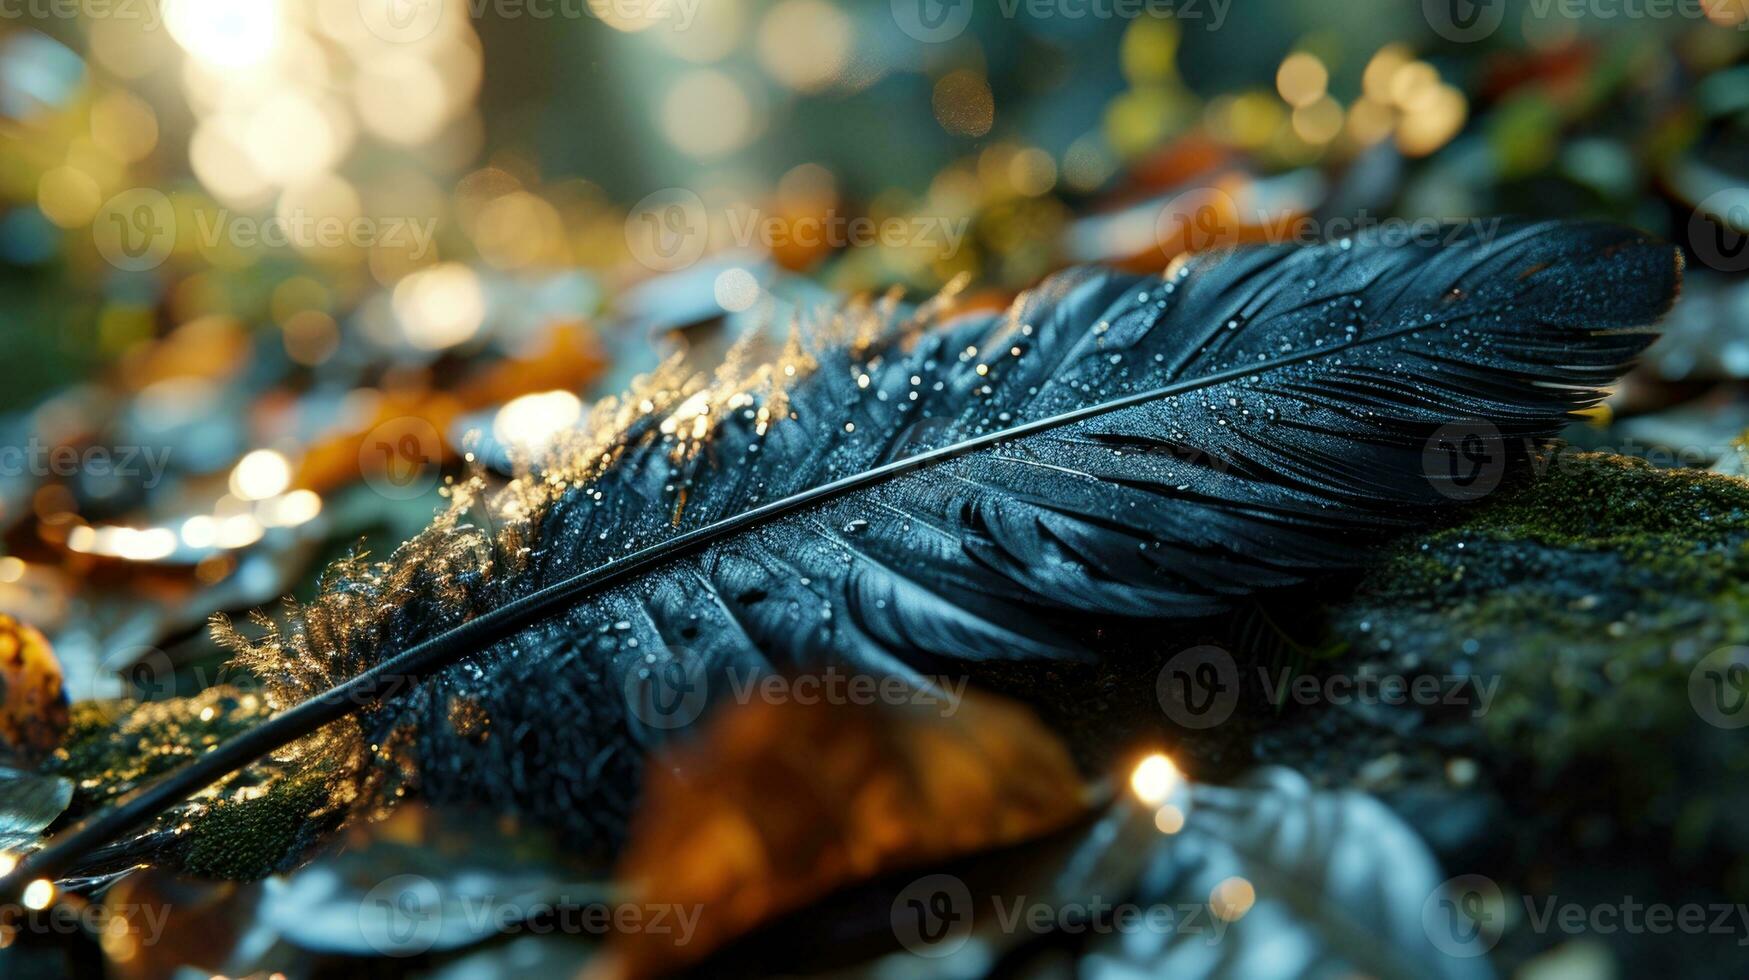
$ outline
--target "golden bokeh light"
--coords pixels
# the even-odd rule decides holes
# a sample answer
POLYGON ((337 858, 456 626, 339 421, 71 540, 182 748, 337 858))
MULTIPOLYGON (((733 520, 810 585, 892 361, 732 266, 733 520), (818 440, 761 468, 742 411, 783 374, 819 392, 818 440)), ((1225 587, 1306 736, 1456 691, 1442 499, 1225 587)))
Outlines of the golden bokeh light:
POLYGON ((190 141, 189 152, 191 168, 204 187, 223 202, 242 207, 251 207, 266 203, 273 191, 272 185, 256 166, 252 155, 247 148, 244 120, 240 114, 228 113, 207 118, 198 124, 190 141))
POLYGON ((741 3, 700 3, 687 30, 681 29, 653 31, 646 35, 675 57, 697 64, 710 64, 721 60, 740 47, 746 28, 746 9, 741 3))
POLYGON ((1154 821, 1157 830, 1166 835, 1175 834, 1182 830, 1187 820, 1183 809, 1176 805, 1168 803, 1161 806, 1156 812, 1154 821))
POLYGON ((291 246, 311 253, 318 259, 330 261, 349 257, 357 243, 349 239, 349 232, 362 215, 362 205, 357 190, 342 177, 331 173, 323 173, 310 180, 289 186, 279 196, 275 213, 291 246))
POLYGON ((80 553, 119 558, 130 561, 156 561, 167 557, 175 551, 178 535, 166 528, 139 528, 115 525, 95 528, 81 525, 70 532, 66 542, 70 549, 80 553))
POLYGON ((414 347, 427 350, 441 350, 467 341, 477 333, 485 318, 485 300, 483 288, 476 273, 466 266, 456 263, 445 263, 411 274, 397 283, 393 293, 392 305, 405 339, 414 347))
POLYGON ((322 501, 319 495, 307 489, 299 489, 259 502, 256 511, 256 519, 264 528, 281 527, 287 528, 302 526, 321 514, 322 501))
POLYGON ((274 55, 281 42, 284 28, 283 13, 279 0, 165 0, 163 10, 166 27, 179 45, 193 57, 209 64, 230 68, 243 68, 260 64, 274 55))
POLYGON ((491 198, 480 210, 471 225, 474 242, 483 260, 496 267, 506 269, 521 268, 559 259, 564 245, 564 230, 562 218, 552 205, 537 195, 521 190, 491 198))
POLYGON ((247 453, 235 466, 230 477, 229 484, 231 493, 239 499, 253 501, 266 499, 283 493, 290 484, 292 473, 290 464, 284 455, 272 450, 262 449, 247 453))
POLYGON ((1351 107, 1347 115, 1346 130, 1348 137, 1358 145, 1365 146, 1377 143, 1389 137, 1395 126, 1395 115, 1390 107, 1368 98, 1362 98, 1351 107))
POLYGON ((513 451, 528 455, 536 455, 548 448, 558 436, 576 426, 581 419, 583 406, 580 399, 570 391, 556 390, 521 396, 505 404, 496 414, 492 427, 493 438, 513 451))
POLYGON ((1008 179, 1017 192, 1025 196, 1034 197, 1047 193, 1055 186, 1057 179, 1057 166, 1051 155, 1038 147, 1027 147, 1014 154, 1008 164, 1008 179))
POLYGON ((1330 142, 1341 132, 1345 119, 1342 107, 1335 99, 1324 96, 1315 101, 1295 108, 1291 118, 1295 134, 1309 144, 1317 146, 1330 142))
POLYGON ((1404 111, 1397 133, 1397 146, 1408 156, 1424 156, 1444 145, 1460 131, 1467 117, 1468 107, 1464 95, 1454 87, 1441 84, 1417 96, 1413 109, 1404 111))
POLYGON ((249 113, 243 129, 244 144, 256 171, 273 184, 281 186, 315 177, 335 165, 349 149, 351 135, 345 119, 331 103, 296 90, 287 90, 274 95, 249 113))
POLYGON ((759 27, 757 42, 757 52, 760 64, 769 75, 782 84, 797 91, 812 92, 826 88, 842 73, 850 58, 854 41, 851 21, 835 6, 826 0, 782 0, 767 12, 759 27))
POLYGON ((714 297, 719 306, 730 312, 740 312, 751 308, 757 301, 762 291, 756 278, 746 269, 736 267, 725 270, 716 276, 713 286, 714 297))
POLYGON ((70 138, 68 142, 65 161, 67 165, 86 174, 93 179, 106 195, 111 190, 124 186, 127 182, 127 167, 124 161, 103 147, 92 137, 82 134, 70 138))
MULTIPOLYGON (((374 201, 339 178, 362 132, 388 143, 420 147, 427 161, 442 168, 451 159, 471 157, 477 148, 478 127, 467 127, 482 75, 482 51, 463 10, 447 4, 431 19, 405 25, 356 0, 318 0, 308 7, 272 0, 171 0, 165 14, 175 42, 187 55, 181 66, 182 88, 197 121, 187 144, 190 168, 207 192, 226 208, 255 210, 272 204, 292 243, 326 265, 350 265, 364 261, 384 284, 397 281, 421 264, 417 258, 378 256, 382 242, 315 240, 287 224, 289 209, 310 220, 331 219, 316 228, 334 229, 353 219, 375 219, 374 201)), ((139 159, 156 139, 155 120, 121 101, 105 111, 131 137, 113 137, 101 145, 122 161, 139 159)), ((208 261, 232 267, 258 261, 252 250, 206 246, 201 252, 208 261)))
POLYGON ((1151 805, 1158 805, 1164 802, 1182 785, 1183 777, 1174 762, 1167 755, 1156 753, 1148 756, 1139 762, 1131 774, 1130 783, 1132 791, 1140 801, 1151 805))
POLYGON ((1125 30, 1120 50, 1120 63, 1124 76, 1133 84, 1158 83, 1174 77, 1176 73, 1175 64, 1181 33, 1177 22, 1168 19, 1138 18, 1125 30))
POLYGON ((1072 143, 1064 156, 1062 174, 1064 181, 1075 190, 1086 192, 1097 188, 1115 172, 1116 161, 1096 136, 1085 136, 1072 143))
POLYGON ((1419 100, 1438 87, 1440 80, 1437 70, 1430 64, 1420 61, 1412 61, 1399 67, 1391 74, 1388 89, 1389 100, 1400 108, 1408 110, 1419 100))
POLYGON ((215 541, 218 548, 237 549, 247 547, 259 541, 264 535, 264 528, 251 514, 243 513, 228 516, 219 521, 215 541))
POLYGON ((1392 81, 1398 70, 1411 61, 1412 56, 1408 49, 1400 44, 1392 43, 1381 47, 1369 61, 1363 73, 1363 91, 1366 97, 1376 103, 1389 104, 1392 100, 1391 91, 1392 81))
POLYGON ((671 85, 662 101, 660 116, 662 131, 671 144, 688 155, 703 159, 721 156, 741 148, 751 140, 755 131, 755 114, 753 106, 743 86, 728 74, 712 69, 698 69, 683 74, 671 85))
POLYGON ((831 171, 817 163, 803 163, 792 168, 779 178, 776 190, 779 202, 784 207, 792 210, 825 209, 830 207, 838 198, 837 180, 831 171))
POLYGON ((92 58, 107 71, 122 79, 139 79, 151 73, 163 63, 166 55, 174 50, 173 43, 165 40, 162 32, 144 18, 104 17, 90 19, 87 26, 89 48, 92 58))
POLYGON ((1276 87, 1283 100, 1296 107, 1306 107, 1314 104, 1326 95, 1329 74, 1323 63, 1314 55, 1304 52, 1295 52, 1282 61, 1276 75, 1276 87))
POLYGON ((586 0, 586 6, 590 13, 604 24, 616 30, 628 33, 642 32, 662 24, 668 12, 668 8, 660 4, 648 3, 628 3, 621 0, 586 0))
POLYGON ((339 349, 340 335, 338 326, 331 316, 321 311, 306 309, 294 313, 284 321, 282 329, 282 342, 288 357, 300 365, 313 366, 326 362, 339 349))
POLYGON ((375 59, 362 67, 352 86, 353 102, 361 121, 370 132, 392 142, 410 145, 422 144, 436 136, 450 116, 450 105, 440 72, 429 61, 409 55, 396 54, 375 59))
POLYGON ((1132 89, 1117 96, 1106 107, 1104 126, 1109 145, 1125 158, 1132 157, 1153 147, 1189 118, 1191 102, 1182 89, 1156 85, 1147 85, 1132 89))
POLYGON ((46 879, 36 879, 28 884, 21 897, 22 902, 26 908, 39 911, 47 908, 53 903, 56 893, 54 885, 46 879))
POLYGON ((936 82, 933 90, 932 105, 935 117, 944 130, 952 134, 971 137, 983 136, 991 130, 994 122, 994 98, 988 83, 982 74, 968 69, 959 69, 944 76, 936 82))
POLYGON ((484 56, 477 38, 470 33, 429 49, 427 59, 439 74, 446 99, 446 117, 452 118, 471 105, 478 95, 484 72, 484 56))
POLYGON ((90 124, 92 138, 98 146, 125 163, 133 163, 146 157, 157 146, 159 131, 156 114, 148 103, 124 89, 114 89, 100 96, 92 105, 90 124))
POLYGON ((1236 921, 1244 916, 1255 904, 1256 894, 1254 886, 1246 879, 1239 876, 1231 876, 1217 883, 1211 891, 1209 898, 1210 911, 1217 917, 1228 922, 1236 921))
POLYGON ((55 224, 65 228, 75 228, 89 224, 102 204, 102 191, 96 181, 84 171, 68 166, 60 166, 44 172, 38 183, 37 203, 42 214, 55 224))
POLYGON ((1266 145, 1281 128, 1284 118, 1284 111, 1280 101, 1259 90, 1235 96, 1218 97, 1210 100, 1205 110, 1205 119, 1211 133, 1219 139, 1237 146, 1255 149, 1266 145))

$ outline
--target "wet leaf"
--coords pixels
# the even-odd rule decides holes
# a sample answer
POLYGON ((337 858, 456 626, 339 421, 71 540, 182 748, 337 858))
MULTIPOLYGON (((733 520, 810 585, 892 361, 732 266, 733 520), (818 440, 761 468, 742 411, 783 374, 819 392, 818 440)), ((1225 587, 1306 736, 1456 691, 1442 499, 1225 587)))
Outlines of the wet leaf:
POLYGON ((148 869, 123 877, 102 896, 105 917, 98 941, 114 974, 124 980, 148 980, 173 975, 180 969, 196 969, 208 975, 225 975, 244 966, 236 960, 240 941, 249 929, 262 893, 259 885, 196 881, 157 869, 148 869))
POLYGON ((458 949, 500 936, 554 905, 600 902, 606 890, 602 886, 565 878, 563 858, 542 837, 525 835, 472 814, 403 807, 385 822, 352 829, 347 849, 316 861, 286 878, 265 881, 258 922, 295 946, 312 952, 361 956, 405 957, 458 949))
POLYGON ((1490 976, 1481 930, 1441 888, 1443 875, 1416 833, 1373 797, 1349 791, 1319 792, 1290 769, 1260 770, 1231 788, 1199 785, 1189 789, 1181 831, 1165 836, 1154 848, 1135 891, 1136 902, 1184 907, 1201 903, 1210 910, 1211 931, 1141 932, 1097 938, 1083 958, 1086 972, 1233 980, 1256 976, 1369 976, 1457 980, 1490 976))
POLYGON ((71 782, 63 778, 37 775, 0 766, 0 850, 11 850, 35 843, 42 832, 67 809, 72 797, 73 787, 71 782))
POLYGON ((695 934, 683 943, 676 934, 639 931, 616 935, 617 967, 632 975, 648 975, 693 961, 723 942, 847 884, 898 869, 1025 840, 1064 826, 1084 813, 1088 795, 1063 746, 1023 708, 991 698, 968 698, 950 715, 918 708, 757 702, 726 712, 695 741, 663 754, 634 825, 634 836, 619 872, 628 903, 701 913, 695 934))
POLYGON ((1016 845, 919 867, 838 894, 760 929, 699 966, 701 976, 750 976, 771 973, 880 977, 953 978, 1013 975, 1241 980, 1256 976, 1373 977, 1475 980, 1491 976, 1484 935, 1443 889, 1442 873, 1417 835, 1377 799, 1356 792, 1316 790, 1296 772, 1275 766, 1257 770, 1230 787, 1184 783, 1169 764, 1144 799, 1132 791, 1102 810, 1096 820, 1016 845))

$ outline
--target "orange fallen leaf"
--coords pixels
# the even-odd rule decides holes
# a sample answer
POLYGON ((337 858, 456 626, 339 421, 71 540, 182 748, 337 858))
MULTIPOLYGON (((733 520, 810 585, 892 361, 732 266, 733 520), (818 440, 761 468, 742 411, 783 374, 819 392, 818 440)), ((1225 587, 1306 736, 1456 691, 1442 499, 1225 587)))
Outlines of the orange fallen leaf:
POLYGON ((400 483, 392 474, 395 467, 441 466, 460 455, 449 435, 460 416, 504 403, 520 395, 549 390, 576 390, 598 377, 607 365, 607 357, 594 335, 575 323, 556 324, 522 355, 497 361, 441 390, 418 385, 381 391, 372 410, 356 424, 315 442, 305 452, 293 480, 296 486, 324 493, 366 476, 389 470, 391 482, 400 483))
POLYGON ((254 916, 262 891, 262 885, 199 881, 173 875, 161 869, 148 869, 123 877, 103 898, 104 914, 92 918, 101 925, 98 938, 112 975, 123 980, 150 980, 186 972, 213 973, 226 967, 254 916))
POLYGON ((1027 840, 1061 828, 1085 813, 1089 793, 1062 743, 1026 709, 993 697, 966 698, 946 717, 936 707, 752 702, 717 716, 699 737, 657 755, 619 874, 626 904, 673 907, 699 916, 697 928, 686 943, 672 935, 638 931, 616 934, 610 955, 597 964, 602 975, 649 976, 692 963, 734 937, 841 888, 888 872, 1027 840))

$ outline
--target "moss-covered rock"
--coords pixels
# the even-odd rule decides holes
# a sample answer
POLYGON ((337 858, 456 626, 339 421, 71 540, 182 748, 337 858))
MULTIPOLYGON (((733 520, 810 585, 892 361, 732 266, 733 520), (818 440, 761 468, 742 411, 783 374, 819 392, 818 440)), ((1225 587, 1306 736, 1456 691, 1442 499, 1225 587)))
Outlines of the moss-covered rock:
MULTIPOLYGON (((1668 786, 1676 768, 1662 743, 1636 735, 1722 732, 1704 723, 1689 700, 1688 678, 1699 660, 1720 647, 1749 643, 1749 481, 1692 472, 1659 470, 1634 460, 1584 455, 1565 457, 1544 478, 1479 510, 1465 523, 1403 543, 1367 578, 1336 620, 1363 656, 1409 658, 1451 670, 1499 676, 1499 694, 1479 720, 1489 740, 1548 769, 1602 752, 1624 767, 1618 775, 1655 792, 1668 786)), ((1716 739, 1734 768, 1749 767, 1749 738, 1716 739)), ((1628 796, 1629 802, 1658 803, 1655 796, 1628 796)))
MULTIPOLYGON (((1320 672, 1463 678, 1493 694, 1459 704, 1313 706, 1293 713, 1255 744, 1262 759, 1300 763, 1328 780, 1371 788, 1399 807, 1439 850, 1450 872, 1489 874, 1508 890, 1594 905, 1662 896, 1688 901, 1749 899, 1749 795, 1749 732, 1713 724, 1690 698, 1690 680, 1703 658, 1724 647, 1749 644, 1749 481, 1690 471, 1662 470, 1620 457, 1570 454, 1556 457, 1539 480, 1498 492, 1457 525, 1405 540, 1385 553, 1352 596, 1332 609, 1333 627, 1351 644, 1346 655, 1320 672)), ((1669 956, 1668 936, 1611 939, 1629 974, 1669 956)), ((1501 944, 1509 965, 1570 937, 1519 931, 1501 944)), ((1691 950, 1705 962, 1715 938, 1706 936, 1691 950)), ((1727 955, 1734 937, 1716 937, 1719 956, 1727 955)))

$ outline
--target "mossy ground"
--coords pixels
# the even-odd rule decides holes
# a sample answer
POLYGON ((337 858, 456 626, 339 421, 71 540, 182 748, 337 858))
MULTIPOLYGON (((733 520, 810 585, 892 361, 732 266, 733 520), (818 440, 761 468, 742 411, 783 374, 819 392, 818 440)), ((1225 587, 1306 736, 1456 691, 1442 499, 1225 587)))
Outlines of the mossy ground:
MULTIPOLYGON (((185 804, 167 812, 141 835, 155 861, 194 874, 223 879, 250 880, 291 868, 333 823, 323 819, 332 788, 323 767, 300 769, 267 761, 246 769, 185 804)), ((110 804, 222 742, 266 720, 271 713, 261 696, 221 685, 190 697, 143 703, 85 702, 75 705, 68 738, 44 768, 74 781, 75 794, 64 821, 74 819, 110 804)), ((118 856, 131 853, 125 844, 118 848, 118 856)))
MULTIPOLYGON (((1700 660, 1721 647, 1749 644, 1749 481, 1690 471, 1663 470, 1617 456, 1560 455, 1536 481, 1499 491, 1457 525, 1402 541, 1385 553, 1351 598, 1333 605, 1333 628, 1351 644, 1347 655, 1322 671, 1463 677, 1496 685, 1492 700, 1460 707, 1355 705, 1304 711, 1256 743, 1261 758, 1296 763, 1330 781, 1363 785, 1396 804, 1439 850, 1449 873, 1486 873, 1511 891, 1600 904, 1650 896, 1737 901, 1749 900, 1749 826, 1736 816, 1749 808, 1749 732, 1711 725, 1690 700, 1690 677, 1700 660)), ((1512 963, 1571 937, 1520 933, 1502 942, 1506 962, 1512 963)), ((1623 966, 1656 966, 1662 939, 1621 936, 1623 966)), ((1716 937, 1722 952, 1735 937, 1716 937)))
POLYGON ((77 789, 68 815, 75 817, 103 806, 183 764, 210 748, 262 721, 271 714, 260 697, 220 685, 190 697, 142 703, 123 701, 86 701, 73 705, 71 725, 62 745, 45 765, 45 770, 72 779, 77 789))
POLYGON ((1597 749, 1631 750, 1655 780, 1670 769, 1642 756, 1649 747, 1621 737, 1636 731, 1670 732, 1703 722, 1688 700, 1688 677, 1698 660, 1719 647, 1749 642, 1749 481, 1692 472, 1657 470, 1637 461, 1583 454, 1565 458, 1539 481, 1480 509, 1466 523, 1399 544, 1365 580, 1338 620, 1362 652, 1413 657, 1446 667, 1496 673, 1502 680, 1499 697, 1481 721, 1489 736, 1552 766, 1597 749))
POLYGON ((314 769, 289 773, 265 783, 259 795, 245 794, 219 799, 190 817, 180 850, 183 871, 207 877, 240 880, 254 880, 279 871, 288 871, 333 823, 318 818, 328 806, 331 788, 324 772, 314 769))
MULTIPOLYGON (((1161 641, 1156 633, 1134 639, 1136 654, 1089 666, 988 672, 986 686, 1011 687, 1044 705, 1090 771, 1107 767, 1123 747, 1168 745, 1195 778, 1220 780, 1262 762, 1291 764, 1324 784, 1371 790, 1397 808, 1432 844, 1450 874, 1481 873, 1515 892, 1595 904, 1663 895, 1686 901, 1749 901, 1749 825, 1735 816, 1749 807, 1749 733, 1710 726, 1689 700, 1689 678, 1699 660, 1720 647, 1749 643, 1749 480, 1656 469, 1614 456, 1562 455, 1534 481, 1502 489, 1451 526, 1410 538, 1387 550, 1351 593, 1348 581, 1303 591, 1291 612, 1268 620, 1318 634, 1278 644, 1268 630, 1184 631, 1178 641, 1227 643, 1247 663, 1284 663, 1316 675, 1365 673, 1470 678, 1496 685, 1486 705, 1274 704, 1244 700, 1230 723, 1196 734, 1162 728, 1155 688, 1161 641)), ((320 771, 294 775, 268 765, 253 768, 160 823, 158 860, 203 876, 247 879, 289 868, 327 829, 331 786, 320 771)), ((72 735, 50 767, 78 784, 73 815, 99 807, 267 717, 265 705, 234 689, 120 711, 96 704, 77 707, 72 735)), ((1501 964, 1509 967, 1571 937, 1517 932, 1502 940, 1501 964)), ((1667 953, 1658 937, 1636 936, 1617 949, 1626 972, 1654 968, 1667 953)), ((1727 956, 1737 937, 1717 937, 1727 956)))

